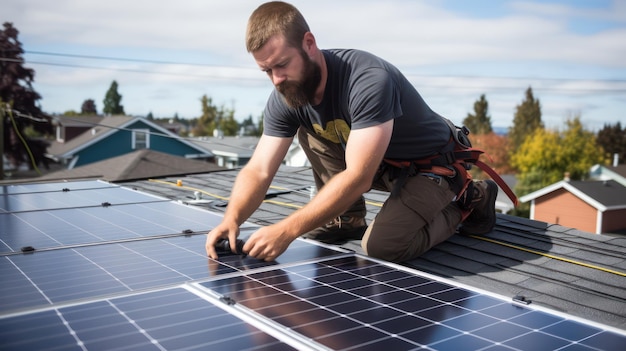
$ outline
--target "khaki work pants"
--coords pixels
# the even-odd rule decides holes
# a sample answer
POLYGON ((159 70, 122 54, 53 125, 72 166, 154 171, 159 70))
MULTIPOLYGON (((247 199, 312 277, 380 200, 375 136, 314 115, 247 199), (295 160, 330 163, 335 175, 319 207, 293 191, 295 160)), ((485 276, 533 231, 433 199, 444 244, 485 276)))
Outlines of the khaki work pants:
MULTIPOLYGON (((461 219, 461 211, 456 202, 452 202, 455 195, 449 188, 448 182, 443 179, 439 182, 419 174, 407 178, 400 191, 387 199, 373 221, 369 225, 361 244, 366 253, 370 256, 389 261, 400 262, 415 258, 453 235, 461 219)), ((334 143, 300 128, 298 135, 299 141, 311 164, 316 185, 319 190, 335 175, 345 169, 345 152, 342 145, 334 143)), ((390 170, 379 172, 373 181, 372 189, 391 192, 396 180, 391 178, 390 170)), ((361 196, 343 215, 365 217, 366 209, 364 198, 361 196)))

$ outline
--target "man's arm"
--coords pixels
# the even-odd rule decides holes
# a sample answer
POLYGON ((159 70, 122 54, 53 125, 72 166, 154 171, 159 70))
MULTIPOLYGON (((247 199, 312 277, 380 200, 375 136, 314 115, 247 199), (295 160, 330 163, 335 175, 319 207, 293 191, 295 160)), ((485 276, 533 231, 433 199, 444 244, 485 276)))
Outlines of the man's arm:
POLYGON ((346 147, 346 170, 335 175, 318 193, 308 204, 276 224, 262 228, 252 235, 244 247, 244 251, 256 258, 268 260, 273 260, 283 252, 291 242, 301 235, 322 225, 345 211, 364 193, 369 191, 374 177, 382 161, 391 137, 393 126, 393 119, 380 125, 351 131, 346 147))
POLYGON ((235 181, 222 222, 215 228, 208 233, 206 243, 207 254, 212 258, 218 258, 214 246, 220 238, 228 238, 231 244, 231 249, 235 250, 234 246, 239 232, 239 226, 252 215, 261 204, 270 185, 292 142, 293 138, 282 138, 263 135, 260 139, 250 160, 241 170, 235 181))

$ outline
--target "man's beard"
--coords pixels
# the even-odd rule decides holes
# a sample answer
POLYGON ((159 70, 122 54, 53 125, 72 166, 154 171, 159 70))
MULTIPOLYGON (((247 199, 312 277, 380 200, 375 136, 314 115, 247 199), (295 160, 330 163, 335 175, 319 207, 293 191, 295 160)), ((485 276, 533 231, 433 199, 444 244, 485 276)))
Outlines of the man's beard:
POLYGON ((297 108, 305 106, 313 101, 318 86, 321 80, 321 70, 320 66, 309 58, 305 53, 301 52, 301 56, 303 60, 303 64, 302 77, 300 81, 290 81, 286 80, 280 83, 276 86, 277 90, 282 94, 285 102, 292 108, 297 108))

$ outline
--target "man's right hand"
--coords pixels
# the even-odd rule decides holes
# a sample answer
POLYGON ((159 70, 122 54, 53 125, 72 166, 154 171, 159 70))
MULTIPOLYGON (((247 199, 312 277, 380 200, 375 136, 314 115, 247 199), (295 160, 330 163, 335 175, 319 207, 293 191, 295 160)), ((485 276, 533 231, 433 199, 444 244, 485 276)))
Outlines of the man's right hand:
POLYGON ((234 253, 237 250, 236 245, 236 240, 240 232, 239 227, 236 223, 231 223, 221 222, 220 224, 208 233, 205 245, 206 251, 208 256, 213 259, 218 259, 218 257, 215 246, 219 240, 224 239, 228 239, 231 244, 231 249, 234 253))

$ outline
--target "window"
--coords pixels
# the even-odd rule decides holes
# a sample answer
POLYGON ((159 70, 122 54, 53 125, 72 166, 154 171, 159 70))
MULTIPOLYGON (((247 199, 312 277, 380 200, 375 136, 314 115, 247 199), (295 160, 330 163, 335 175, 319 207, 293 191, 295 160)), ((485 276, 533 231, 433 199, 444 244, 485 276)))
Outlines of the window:
POLYGON ((141 149, 145 149, 150 147, 150 137, 149 130, 147 129, 134 129, 132 132, 132 149, 138 150, 141 149))

